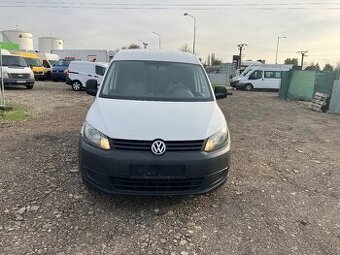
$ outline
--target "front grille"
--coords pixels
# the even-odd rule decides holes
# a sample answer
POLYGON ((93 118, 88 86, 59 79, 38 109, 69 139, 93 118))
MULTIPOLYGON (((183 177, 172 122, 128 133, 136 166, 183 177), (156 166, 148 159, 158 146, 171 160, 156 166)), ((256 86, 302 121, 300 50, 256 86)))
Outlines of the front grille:
POLYGON ((27 79, 31 76, 28 74, 13 73, 9 74, 9 77, 15 79, 27 79))
POLYGON ((131 191, 160 192, 166 192, 187 191, 194 191, 200 189, 202 185, 203 178, 176 179, 149 179, 127 178, 111 178, 112 183, 115 189, 127 191, 131 191))
POLYGON ((45 73, 43 72, 34 72, 35 75, 43 75, 45 73))
MULTIPOLYGON (((150 151, 153 141, 132 140, 112 139, 112 143, 115 149, 120 150, 125 150, 146 151, 150 151)), ((196 140, 194 141, 165 141, 166 147, 166 151, 198 151, 202 150, 204 140, 196 140)))

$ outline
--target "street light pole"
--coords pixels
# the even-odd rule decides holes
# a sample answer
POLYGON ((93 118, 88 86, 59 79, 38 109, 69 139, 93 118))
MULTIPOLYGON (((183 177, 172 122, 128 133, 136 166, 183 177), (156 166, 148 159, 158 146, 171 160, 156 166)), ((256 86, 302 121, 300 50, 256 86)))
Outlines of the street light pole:
POLYGON ((275 63, 278 64, 278 59, 279 47, 280 39, 284 39, 288 37, 284 36, 282 37, 278 37, 277 42, 276 57, 275 63))
POLYGON ((154 34, 158 36, 158 44, 160 50, 161 48, 161 34, 160 34, 156 32, 151 32, 154 34))
POLYGON ((195 17, 192 15, 188 13, 184 13, 184 16, 188 16, 192 18, 193 18, 194 22, 193 33, 193 54, 195 54, 195 50, 196 38, 196 17, 195 17))
POLYGON ((3 63, 2 59, 3 61, 2 54, 2 45, 0 42, 0 70, 1 68, 0 72, 1 78, 0 95, 0 108, 5 108, 6 106, 5 95, 4 91, 4 87, 3 70, 3 63))

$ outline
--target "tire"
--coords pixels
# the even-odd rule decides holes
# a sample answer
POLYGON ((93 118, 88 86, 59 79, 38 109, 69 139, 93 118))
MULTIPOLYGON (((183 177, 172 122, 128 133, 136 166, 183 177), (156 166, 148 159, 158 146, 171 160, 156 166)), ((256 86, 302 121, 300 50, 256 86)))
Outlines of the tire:
POLYGON ((30 85, 26 85, 26 88, 31 90, 32 88, 33 90, 33 86, 35 85, 31 84, 30 85))
POLYGON ((82 83, 80 81, 76 80, 74 82, 73 80, 71 87, 72 85, 72 89, 75 91, 79 91, 82 90, 82 83))
POLYGON ((252 91, 254 88, 252 84, 248 83, 249 84, 245 84, 244 90, 247 91, 252 91))

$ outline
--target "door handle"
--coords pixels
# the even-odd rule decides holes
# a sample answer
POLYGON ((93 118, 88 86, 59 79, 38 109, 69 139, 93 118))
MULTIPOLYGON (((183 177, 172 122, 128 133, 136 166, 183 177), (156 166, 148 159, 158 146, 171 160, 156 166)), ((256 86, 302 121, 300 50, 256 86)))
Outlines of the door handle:
POLYGON ((89 77, 92 77, 92 75, 88 74, 89 77))
POLYGON ((93 76, 96 78, 98 78, 98 76, 93 76))

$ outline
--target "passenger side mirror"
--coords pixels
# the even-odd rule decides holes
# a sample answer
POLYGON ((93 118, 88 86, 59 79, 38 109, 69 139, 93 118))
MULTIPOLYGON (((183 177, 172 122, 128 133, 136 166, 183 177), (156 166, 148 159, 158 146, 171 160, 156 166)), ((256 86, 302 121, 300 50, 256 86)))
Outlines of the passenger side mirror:
POLYGON ((98 88, 97 84, 97 80, 93 79, 91 79, 86 82, 86 86, 85 91, 86 89, 87 94, 94 96, 96 96, 98 88))
POLYGON ((226 98, 228 94, 227 89, 225 86, 215 86, 215 89, 214 90, 216 99, 221 99, 226 98))

